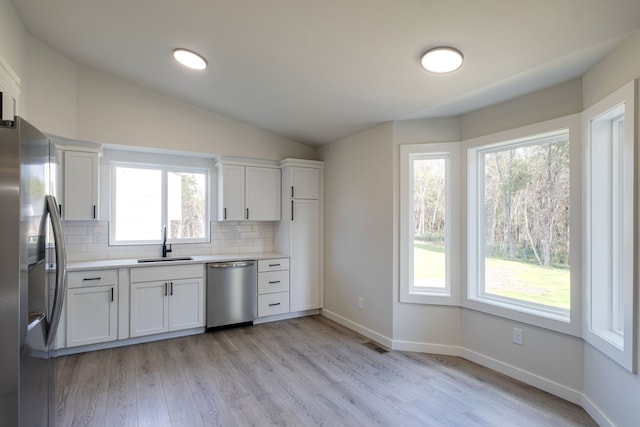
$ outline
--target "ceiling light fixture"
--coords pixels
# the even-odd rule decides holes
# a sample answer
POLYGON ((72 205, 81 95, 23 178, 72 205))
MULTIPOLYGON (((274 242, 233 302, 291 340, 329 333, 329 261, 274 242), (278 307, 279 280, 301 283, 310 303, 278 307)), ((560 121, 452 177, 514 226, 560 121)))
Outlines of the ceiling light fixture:
POLYGON ((440 47, 436 47, 428 50, 422 54, 420 61, 421 66, 427 71, 440 74, 452 72, 460 68, 463 62, 463 56, 461 52, 455 48, 442 46, 440 47))
POLYGON ((200 55, 192 51, 183 48, 173 49, 173 56, 176 61, 185 66, 191 69, 197 70, 201 71, 207 68, 207 61, 200 55))

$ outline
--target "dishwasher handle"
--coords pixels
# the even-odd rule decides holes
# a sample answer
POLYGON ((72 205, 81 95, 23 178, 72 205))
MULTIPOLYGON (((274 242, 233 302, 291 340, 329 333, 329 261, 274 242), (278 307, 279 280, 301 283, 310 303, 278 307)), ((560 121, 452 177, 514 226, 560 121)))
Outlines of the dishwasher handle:
POLYGON ((207 264, 208 268, 241 268, 253 266, 255 263, 252 261, 245 261, 241 262, 231 262, 217 263, 213 263, 207 264))

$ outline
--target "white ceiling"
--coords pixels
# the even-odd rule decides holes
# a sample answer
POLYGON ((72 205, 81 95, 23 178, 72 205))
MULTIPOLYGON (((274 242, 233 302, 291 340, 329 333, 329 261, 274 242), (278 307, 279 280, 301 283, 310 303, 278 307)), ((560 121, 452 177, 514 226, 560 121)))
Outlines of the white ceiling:
POLYGON ((557 84, 581 75, 640 25, 640 0, 223 0, 12 0, 27 32, 78 62, 300 142, 315 145, 332 142, 370 126, 390 120, 455 115, 557 84), (419 54, 427 48, 442 44, 454 46, 466 54, 463 69, 449 75, 432 75, 418 67, 419 54), (210 67, 204 72, 191 72, 173 63, 170 53, 176 46, 196 50, 207 58, 210 67))

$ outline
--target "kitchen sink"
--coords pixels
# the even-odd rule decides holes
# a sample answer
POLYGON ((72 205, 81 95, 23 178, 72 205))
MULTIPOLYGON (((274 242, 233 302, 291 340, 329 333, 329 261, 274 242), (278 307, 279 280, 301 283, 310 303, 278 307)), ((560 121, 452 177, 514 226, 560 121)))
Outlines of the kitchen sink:
POLYGON ((186 261, 193 260, 193 257, 188 256, 186 257, 168 257, 148 258, 144 258, 138 259, 137 263, 149 263, 160 262, 181 261, 186 261))

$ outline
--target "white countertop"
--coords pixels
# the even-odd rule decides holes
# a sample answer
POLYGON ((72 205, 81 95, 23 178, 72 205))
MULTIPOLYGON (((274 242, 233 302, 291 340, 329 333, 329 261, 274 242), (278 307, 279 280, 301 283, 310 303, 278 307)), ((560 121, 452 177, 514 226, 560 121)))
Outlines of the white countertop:
POLYGON ((67 271, 75 271, 90 270, 110 268, 127 268, 148 267, 172 265, 191 264, 203 264, 213 262, 220 262, 246 260, 255 260, 279 258, 288 258, 288 256, 277 252, 272 252, 268 253, 225 254, 217 255, 192 256, 191 260, 148 262, 139 263, 137 259, 124 259, 102 260, 67 262, 67 271))

